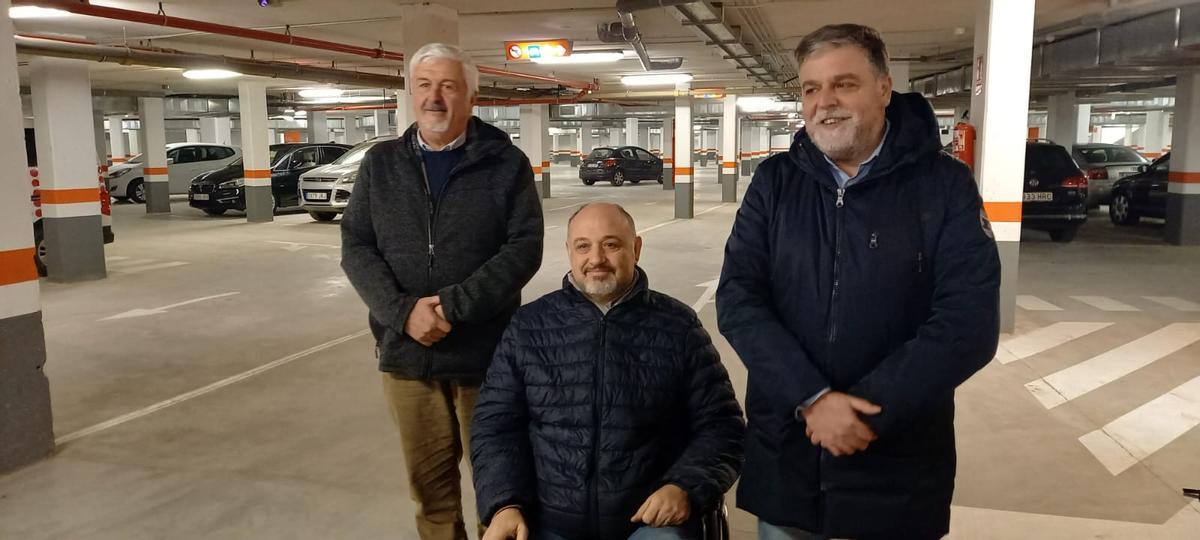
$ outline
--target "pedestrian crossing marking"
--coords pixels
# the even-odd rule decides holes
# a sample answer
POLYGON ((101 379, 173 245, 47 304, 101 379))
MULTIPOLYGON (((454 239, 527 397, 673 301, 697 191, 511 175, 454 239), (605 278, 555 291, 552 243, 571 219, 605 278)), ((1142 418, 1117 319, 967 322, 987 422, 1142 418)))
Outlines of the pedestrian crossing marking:
POLYGON ((1105 328, 1114 324, 1106 322, 1059 322, 1007 340, 999 344, 996 358, 1000 363, 1005 364, 1030 357, 1105 328))
POLYGON ((1071 296, 1071 298, 1078 301, 1089 305, 1103 311, 1116 312, 1131 312, 1142 311, 1138 308, 1105 296, 1071 296))
POLYGON ((1147 300, 1170 307, 1179 311, 1188 312, 1200 312, 1200 304, 1176 297, 1166 296, 1142 296, 1147 300))
POLYGON ((1200 424, 1200 377, 1196 377, 1159 397, 1109 423, 1103 427, 1079 438, 1080 442, 1115 476, 1135 464, 1149 457, 1200 424))
POLYGON ((1029 295, 1018 295, 1016 298, 1017 305, 1023 309, 1031 311, 1062 311, 1062 308, 1035 296, 1029 295))

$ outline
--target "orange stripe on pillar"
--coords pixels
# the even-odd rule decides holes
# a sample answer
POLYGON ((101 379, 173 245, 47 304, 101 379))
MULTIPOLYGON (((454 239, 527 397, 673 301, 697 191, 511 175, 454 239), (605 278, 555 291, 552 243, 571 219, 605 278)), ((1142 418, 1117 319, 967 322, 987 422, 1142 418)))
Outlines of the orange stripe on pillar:
POLYGON ((15 284, 38 280, 39 276, 34 262, 35 248, 30 248, 6 251, 0 251, 0 286, 15 284))
POLYGON ((989 220, 995 222, 1022 222, 1022 202, 984 202, 984 209, 989 220))
POLYGON ((271 170, 267 169, 263 170, 245 169, 243 176, 245 178, 271 178, 271 170))
POLYGON ((67 204, 82 203, 99 202, 100 198, 100 191, 98 187, 91 188, 69 189, 48 189, 44 188, 40 190, 42 204, 67 204))
POLYGON ((169 171, 167 167, 144 167, 144 174, 151 175, 167 175, 169 171))
POLYGON ((543 160, 542 165, 543 168, 552 166, 550 161, 544 161, 543 160))
POLYGON ((677 167, 674 172, 678 175, 693 175, 694 167, 677 167))
POLYGON ((735 168, 736 166, 736 162, 728 161, 727 162, 723 162, 723 166, 727 168, 735 168))
POLYGON ((543 167, 535 166, 533 166, 532 169, 535 175, 536 174, 541 174, 543 170, 543 167))
POLYGON ((1193 172, 1171 171, 1168 174, 1168 181, 1176 183, 1200 184, 1200 173, 1193 172))

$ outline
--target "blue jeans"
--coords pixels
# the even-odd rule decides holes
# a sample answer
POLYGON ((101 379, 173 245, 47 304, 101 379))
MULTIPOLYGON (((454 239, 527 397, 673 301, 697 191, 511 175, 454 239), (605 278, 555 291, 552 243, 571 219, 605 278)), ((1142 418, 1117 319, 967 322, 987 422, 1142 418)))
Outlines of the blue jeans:
POLYGON ((812 533, 799 528, 778 526, 759 520, 758 523, 758 536, 759 540, 826 540, 826 537, 812 533))
MULTIPOLYGON (((657 528, 648 526, 644 526, 637 529, 629 538, 629 540, 701 540, 698 533, 683 527, 661 527, 657 528)), ((570 540, 548 531, 543 531, 539 534, 530 536, 541 540, 570 540)))

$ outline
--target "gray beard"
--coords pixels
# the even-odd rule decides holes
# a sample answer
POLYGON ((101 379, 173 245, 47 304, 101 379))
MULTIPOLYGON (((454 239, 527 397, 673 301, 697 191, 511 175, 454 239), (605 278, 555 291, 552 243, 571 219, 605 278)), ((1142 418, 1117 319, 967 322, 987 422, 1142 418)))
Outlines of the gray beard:
POLYGON ((587 295, 594 297, 605 297, 612 294, 616 291, 618 283, 615 275, 611 275, 604 280, 599 282, 585 277, 580 286, 587 295))
POLYGON ((856 123, 850 127, 850 135, 843 137, 832 137, 826 140, 826 135, 819 130, 810 134, 811 141, 828 157, 834 161, 842 161, 851 159, 862 151, 862 147, 865 143, 860 125, 856 123))

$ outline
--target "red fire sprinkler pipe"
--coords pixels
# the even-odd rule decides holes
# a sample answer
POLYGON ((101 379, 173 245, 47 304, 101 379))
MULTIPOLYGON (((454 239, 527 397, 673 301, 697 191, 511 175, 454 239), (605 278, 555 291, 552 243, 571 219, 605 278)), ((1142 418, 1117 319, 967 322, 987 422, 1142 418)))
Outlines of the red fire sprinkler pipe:
MULTIPOLYGON (((25 5, 52 8, 80 15, 175 28, 329 51, 380 59, 403 61, 404 57, 402 53, 376 48, 363 47, 310 38, 233 26, 171 16, 159 13, 150 13, 89 4, 86 0, 13 0, 11 5, 25 5)), ((597 90, 600 86, 595 82, 586 82, 566 80, 481 66, 479 72, 493 76, 523 79, 591 91, 597 90)))

